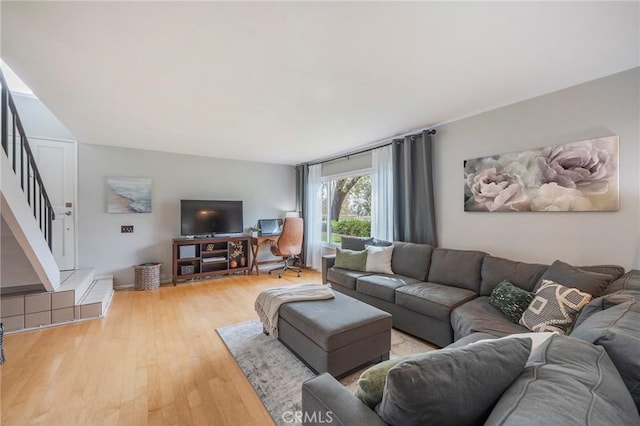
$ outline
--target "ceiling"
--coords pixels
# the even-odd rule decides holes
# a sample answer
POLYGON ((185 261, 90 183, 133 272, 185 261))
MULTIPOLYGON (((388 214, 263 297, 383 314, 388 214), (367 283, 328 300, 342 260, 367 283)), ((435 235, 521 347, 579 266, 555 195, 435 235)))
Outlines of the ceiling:
POLYGON ((80 142, 292 165, 345 152, 414 130, 447 122, 640 66, 640 2, 145 2, 1 2, 1 56, 75 135, 80 142))

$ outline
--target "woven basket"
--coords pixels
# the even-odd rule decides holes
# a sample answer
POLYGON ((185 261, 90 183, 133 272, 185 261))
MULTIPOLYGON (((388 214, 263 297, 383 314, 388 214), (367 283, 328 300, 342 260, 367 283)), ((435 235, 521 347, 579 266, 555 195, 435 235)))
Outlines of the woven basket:
POLYGON ((161 263, 147 263, 143 264, 134 266, 135 270, 135 290, 150 290, 158 288, 160 283, 160 269, 161 263))

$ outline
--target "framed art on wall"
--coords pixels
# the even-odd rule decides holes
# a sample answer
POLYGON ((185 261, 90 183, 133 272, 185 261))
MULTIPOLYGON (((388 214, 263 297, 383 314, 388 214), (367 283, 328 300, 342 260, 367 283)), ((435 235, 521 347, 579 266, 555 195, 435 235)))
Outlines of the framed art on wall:
POLYGON ((151 200, 151 178, 122 177, 107 177, 107 213, 151 213, 152 209, 151 200))
POLYGON ((502 212, 535 211, 613 211, 619 209, 618 166, 618 135, 549 146, 538 149, 471 159, 464 162, 464 211, 502 212))

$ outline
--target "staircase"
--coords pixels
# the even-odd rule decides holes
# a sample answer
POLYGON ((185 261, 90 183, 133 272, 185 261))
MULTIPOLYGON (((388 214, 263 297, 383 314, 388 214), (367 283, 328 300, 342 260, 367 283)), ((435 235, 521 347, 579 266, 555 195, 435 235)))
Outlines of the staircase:
POLYGON ((72 271, 61 271, 62 284, 53 292, 22 292, 13 294, 9 292, 2 295, 0 299, 2 316, 1 320, 7 333, 21 331, 103 317, 108 310, 113 294, 113 277, 95 277, 93 269, 83 269, 72 271))
POLYGON ((0 284, 0 318, 7 332, 25 330, 105 316, 113 294, 113 277, 95 277, 92 269, 60 272, 52 252, 54 211, 13 99, 3 74, 0 69, 1 96, 0 101, 1 126, 0 181, 0 210, 3 228, 2 239, 11 250, 2 255, 9 265, 2 269, 0 284))
POLYGON ((75 320, 81 320, 101 317, 105 315, 109 306, 114 292, 113 287, 113 278, 109 276, 107 277, 95 277, 92 269, 76 270, 64 281, 56 292, 63 288, 68 288, 73 289, 75 302, 74 317, 75 320))
POLYGON ((30 262, 45 289, 50 291, 56 289, 60 284, 60 274, 51 250, 52 244, 52 222, 55 217, 52 205, 29 145, 27 137, 3 74, 0 70, 1 95, 0 100, 0 109, 1 123, 0 127, 2 154, 0 154, 1 172, 0 183, 1 203, 0 210, 3 218, 30 262))

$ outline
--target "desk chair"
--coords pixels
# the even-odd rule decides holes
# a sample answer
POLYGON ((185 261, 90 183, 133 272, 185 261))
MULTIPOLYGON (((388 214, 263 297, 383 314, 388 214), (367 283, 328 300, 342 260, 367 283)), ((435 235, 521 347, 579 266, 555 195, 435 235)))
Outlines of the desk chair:
POLYGON ((273 271, 279 270, 278 277, 282 279, 282 274, 287 270, 294 270, 300 278, 301 268, 293 266, 293 264, 300 254, 302 250, 302 242, 304 230, 303 219, 301 218, 289 217, 284 220, 282 231, 276 243, 271 246, 272 253, 277 256, 283 257, 284 266, 282 267, 269 270, 269 275, 273 271))

